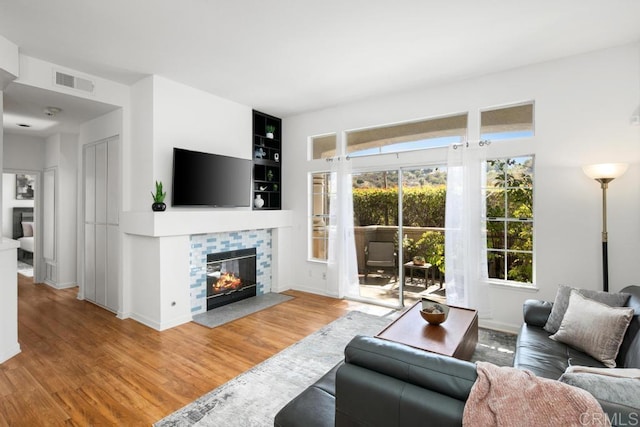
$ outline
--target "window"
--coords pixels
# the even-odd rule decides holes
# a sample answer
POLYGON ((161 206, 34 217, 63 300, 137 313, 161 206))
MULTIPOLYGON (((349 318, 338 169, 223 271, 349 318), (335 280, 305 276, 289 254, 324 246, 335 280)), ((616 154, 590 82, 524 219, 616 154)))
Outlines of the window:
POLYGON ((533 284, 533 229, 534 225, 533 210, 533 196, 534 160, 533 155, 515 158, 487 160, 486 203, 486 219, 489 278, 493 279, 533 284))
POLYGON ((480 135, 481 139, 487 139, 491 140, 530 137, 534 135, 533 121, 534 103, 530 103, 482 111, 481 114, 481 124, 480 135))
POLYGON ((325 135, 315 136, 310 138, 310 143, 311 147, 310 152, 310 156, 311 160, 325 159, 334 157, 336 154, 336 149, 337 139, 335 134, 331 134, 329 135, 325 135))
POLYGON ((447 146, 451 144, 461 142, 467 135, 467 113, 457 115, 423 120, 348 132, 347 137, 347 154, 352 157, 359 156, 390 153, 447 146))
POLYGON ((317 260, 327 260, 328 237, 330 192, 330 172, 311 173, 311 192, 312 196, 310 221, 311 239, 310 258, 317 260))

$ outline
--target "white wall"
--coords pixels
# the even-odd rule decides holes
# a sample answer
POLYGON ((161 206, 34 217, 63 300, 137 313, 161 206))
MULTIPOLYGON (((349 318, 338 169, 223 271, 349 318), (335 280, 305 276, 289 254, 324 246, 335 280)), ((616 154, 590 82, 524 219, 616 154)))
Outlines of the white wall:
POLYGON ((57 288, 75 287, 77 283, 77 196, 78 153, 79 145, 77 134, 57 134, 48 138, 46 145, 45 168, 55 168, 55 213, 54 217, 55 225, 55 262, 56 272, 55 277, 48 279, 48 283, 57 288))
MULTIPOLYGON (((539 291, 534 292, 500 286, 491 287, 493 318, 484 324, 513 330, 522 322, 521 303, 528 298, 554 299, 558 283, 564 283, 591 289, 601 289, 601 191, 598 184, 585 176, 580 167, 585 164, 608 162, 629 162, 631 167, 624 176, 609 185, 609 243, 610 287, 613 292, 638 281, 635 266, 640 260, 640 167, 640 126, 631 125, 631 118, 640 101, 640 47, 636 44, 563 59, 429 89, 369 100, 312 113, 286 118, 283 125, 284 135, 284 208, 294 211, 294 233, 291 252, 292 277, 302 278, 293 288, 332 295, 334 289, 322 280, 325 264, 307 262, 307 199, 299 196, 307 193, 307 172, 329 167, 325 162, 307 162, 307 137, 315 135, 342 131, 458 112, 469 111, 469 138, 477 141, 479 109, 534 99, 536 136, 528 140, 493 143, 488 149, 488 156, 503 156, 534 153, 536 157, 535 182, 535 248, 536 258, 535 281, 539 291)), ((446 159, 445 149, 425 152, 352 160, 352 168, 443 163, 446 159)))
POLYGON ((19 51, 18 46, 8 40, 0 35, 0 91, 4 90, 5 87, 19 75, 19 51))
MULTIPOLYGON (((2 236, 12 239, 13 237, 13 207, 34 207, 34 200, 19 200, 15 198, 16 186, 16 175, 12 173, 3 173, 2 176, 2 211, 3 209, 2 216, 3 220, 2 229, 2 236)), ((38 190, 36 187, 36 195, 38 190)))
POLYGON ((30 171, 42 171, 45 163, 45 139, 37 137, 24 135, 12 134, 4 132, 4 147, 3 152, 4 156, 3 163, 3 168, 6 169, 30 171))
MULTIPOLYGON (((130 174, 128 185, 130 212, 150 212, 152 201, 150 193, 155 189, 154 181, 162 181, 167 192, 167 210, 170 211, 173 151, 174 147, 252 159, 252 113, 251 108, 158 76, 149 76, 133 85, 131 91, 131 127, 133 144, 126 151, 126 164, 130 174)), ((123 313, 157 329, 165 329, 190 320, 189 289, 189 253, 188 236, 139 237, 148 232, 148 225, 128 221, 129 228, 124 238, 124 282, 130 296, 130 312, 123 313), (142 271, 153 269, 163 273, 141 274, 141 258, 146 266, 142 271)), ((172 214, 178 215, 177 221, 189 221, 188 209, 173 209, 172 214)), ((199 212, 207 210, 215 215, 216 209, 199 208, 199 212)), ((150 215, 169 215, 165 212, 150 215)))
MULTIPOLYGON (((0 239, 0 280, 2 296, 0 300, 0 363, 19 353, 20 347, 18 340, 17 309, 17 252, 18 242, 0 239)), ((13 81, 18 74, 19 69, 18 62, 18 46, 12 43, 0 35, 0 128, 3 128, 3 91, 8 83, 13 81)), ((4 165, 4 132, 0 132, 0 165, 4 165)), ((3 190, 0 185, 0 223, 3 222, 2 194, 3 190)))
MULTIPOLYGON (((154 175, 148 185, 147 191, 154 190, 154 180, 162 180, 167 191, 167 201, 171 200, 171 189, 173 149, 175 147, 248 159, 252 159, 252 112, 251 108, 158 76, 154 76, 153 117, 153 137, 154 175)), ((144 208, 149 209, 151 199, 144 208)))

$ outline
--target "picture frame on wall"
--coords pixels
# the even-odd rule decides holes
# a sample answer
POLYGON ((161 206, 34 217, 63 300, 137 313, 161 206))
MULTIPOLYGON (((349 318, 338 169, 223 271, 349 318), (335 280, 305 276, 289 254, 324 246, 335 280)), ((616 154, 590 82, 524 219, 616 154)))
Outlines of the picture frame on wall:
POLYGON ((33 200, 34 198, 35 176, 26 174, 16 174, 16 200, 33 200))

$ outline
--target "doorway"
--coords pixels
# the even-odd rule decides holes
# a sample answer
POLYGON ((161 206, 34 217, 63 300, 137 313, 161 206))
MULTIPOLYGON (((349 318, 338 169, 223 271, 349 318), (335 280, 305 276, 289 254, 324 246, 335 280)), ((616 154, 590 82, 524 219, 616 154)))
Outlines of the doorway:
POLYGON ((18 273, 26 277, 33 278, 38 264, 38 258, 41 254, 37 248, 40 241, 40 236, 38 232, 41 228, 37 208, 38 204, 40 175, 38 171, 16 170, 4 170, 2 177, 2 183, 3 187, 2 198, 3 219, 2 224, 2 235, 7 238, 17 240, 20 245, 17 252, 18 273))

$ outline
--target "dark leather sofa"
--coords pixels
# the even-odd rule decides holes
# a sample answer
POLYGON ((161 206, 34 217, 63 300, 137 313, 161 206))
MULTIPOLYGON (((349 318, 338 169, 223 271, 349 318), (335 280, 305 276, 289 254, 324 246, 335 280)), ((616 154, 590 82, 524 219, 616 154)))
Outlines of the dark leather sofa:
MULTIPOLYGON (((527 300, 523 306, 524 322, 519 332, 514 360, 514 367, 530 370, 538 376, 553 379, 558 379, 570 365, 598 367, 605 367, 602 363, 588 355, 565 344, 549 339, 550 334, 543 328, 551 312, 552 302, 533 300, 527 300)), ((628 328, 616 359, 616 366, 627 368, 640 368, 640 286, 630 286, 620 291, 631 295, 625 306, 635 308, 635 314, 628 328)))
MULTIPOLYGON (((345 359, 280 410, 273 423, 277 427, 364 426, 461 426, 464 404, 476 379, 475 364, 419 350, 371 337, 357 336, 345 347, 345 359)), ((601 363, 587 355, 566 345, 549 339, 550 334, 543 329, 553 303, 529 299, 524 305, 524 323, 519 333, 514 360, 514 367, 530 370, 545 378, 558 379, 570 364, 575 365, 603 367, 601 363)), ((627 331, 617 359, 618 366, 640 368, 640 286, 631 286, 622 290, 632 295, 626 305, 634 308, 636 313, 627 331)), ((637 409, 622 406, 614 402, 599 400, 604 410, 621 424, 638 418, 637 409)))
POLYGON ((357 336, 345 347, 345 360, 339 364, 285 406, 275 417, 274 425, 278 427, 388 426, 424 426, 427 421, 429 425, 446 426, 460 426, 465 402, 477 376, 475 367, 472 363, 415 349, 404 345, 366 336, 357 336))

